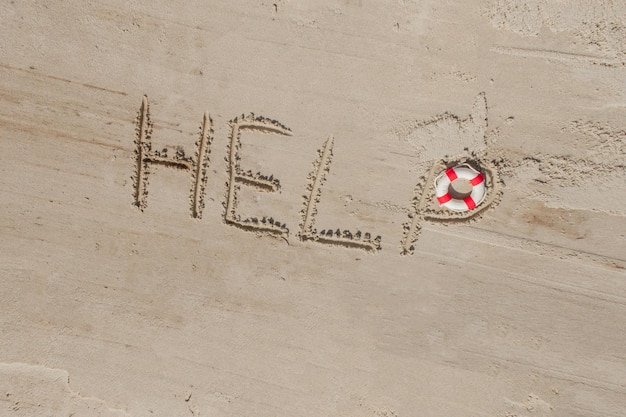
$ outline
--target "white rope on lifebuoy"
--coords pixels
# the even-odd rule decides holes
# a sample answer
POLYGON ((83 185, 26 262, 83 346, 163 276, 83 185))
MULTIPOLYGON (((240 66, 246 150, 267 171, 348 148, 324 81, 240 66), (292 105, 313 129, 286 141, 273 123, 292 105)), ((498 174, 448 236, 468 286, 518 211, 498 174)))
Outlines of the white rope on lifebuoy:
POLYGON ((436 197, 440 205, 448 209, 459 212, 472 210, 478 206, 483 200, 486 194, 485 180, 484 175, 467 164, 462 164, 454 167, 449 168, 443 172, 435 179, 436 197), (454 195, 453 184, 456 180, 471 184, 471 191, 467 195, 457 199, 454 195))

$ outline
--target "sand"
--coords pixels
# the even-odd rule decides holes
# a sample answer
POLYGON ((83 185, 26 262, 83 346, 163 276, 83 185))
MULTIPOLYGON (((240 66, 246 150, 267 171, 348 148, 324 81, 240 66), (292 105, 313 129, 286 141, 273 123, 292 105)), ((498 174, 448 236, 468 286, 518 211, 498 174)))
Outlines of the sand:
MULTIPOLYGON (((474 417, 620 417, 626 409, 626 28, 626 1, 489 0, 445 1, 377 0, 128 2, 108 0, 99 2, 4 1, 0 6, 0 269, 0 415, 15 417, 73 416, 474 417), (434 181, 464 163, 481 173, 472 186, 473 210, 452 211, 439 203, 434 181)), ((466 188, 452 202, 466 205, 466 188)))

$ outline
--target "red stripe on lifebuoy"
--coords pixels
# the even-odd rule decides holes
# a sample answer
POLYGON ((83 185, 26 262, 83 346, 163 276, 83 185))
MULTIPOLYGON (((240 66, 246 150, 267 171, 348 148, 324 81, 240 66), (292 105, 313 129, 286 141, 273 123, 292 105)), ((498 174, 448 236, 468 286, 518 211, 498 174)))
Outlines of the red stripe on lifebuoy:
POLYGON ((442 205, 448 202, 452 199, 451 195, 448 193, 445 194, 439 197, 437 197, 438 202, 442 205))
POLYGON ((469 196, 465 198, 464 201, 470 211, 476 207, 476 203, 475 202, 471 196, 469 196))
POLYGON ((455 171, 454 172, 454 168, 450 168, 446 170, 445 173, 451 182, 457 179, 458 177, 455 171))
POLYGON ((480 173, 478 173, 474 178, 470 180, 471 185, 474 186, 475 186, 483 182, 484 178, 482 174, 480 173))

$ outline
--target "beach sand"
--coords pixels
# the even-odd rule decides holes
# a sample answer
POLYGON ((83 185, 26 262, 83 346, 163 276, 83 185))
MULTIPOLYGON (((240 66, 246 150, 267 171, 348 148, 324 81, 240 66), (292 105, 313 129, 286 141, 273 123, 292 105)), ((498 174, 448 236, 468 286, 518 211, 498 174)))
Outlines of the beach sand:
POLYGON ((619 417, 626 411, 626 1, 414 0, 135 1, 107 0, 99 2, 4 1, 0 6, 0 279, 0 416, 258 417, 619 417), (446 181, 445 170, 466 163, 482 175, 473 210, 451 211, 437 202, 435 179, 446 181))

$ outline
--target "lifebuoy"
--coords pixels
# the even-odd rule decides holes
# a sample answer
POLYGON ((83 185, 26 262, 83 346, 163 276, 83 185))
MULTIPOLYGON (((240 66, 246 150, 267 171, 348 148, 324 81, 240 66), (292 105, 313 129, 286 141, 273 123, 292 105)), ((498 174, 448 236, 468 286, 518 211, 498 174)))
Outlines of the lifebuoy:
POLYGON ((486 194, 485 180, 484 175, 467 164, 463 164, 450 168, 441 173, 435 180, 436 196, 437 200, 441 206, 454 211, 468 211, 473 209, 479 205, 483 200, 486 194), (470 191, 464 190, 459 194, 455 187, 462 188, 468 183, 471 187, 470 191))

